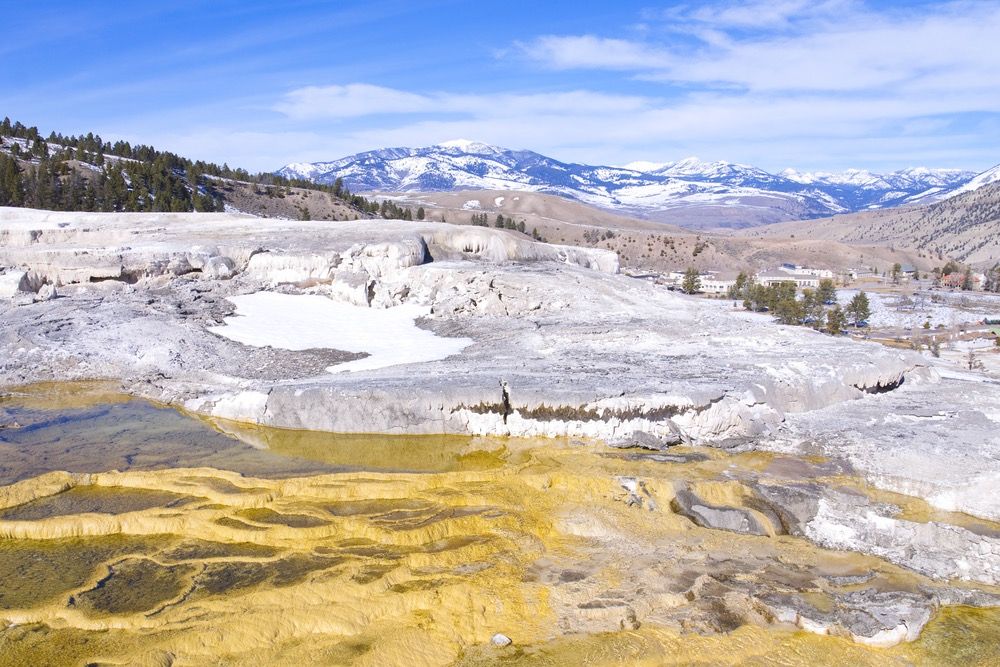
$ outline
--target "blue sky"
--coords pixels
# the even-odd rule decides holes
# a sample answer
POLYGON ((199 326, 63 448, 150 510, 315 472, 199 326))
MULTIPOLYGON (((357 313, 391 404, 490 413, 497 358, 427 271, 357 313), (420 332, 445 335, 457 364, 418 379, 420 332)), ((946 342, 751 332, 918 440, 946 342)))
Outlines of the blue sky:
POLYGON ((96 132, 254 170, 271 170, 291 161, 316 161, 383 146, 423 146, 459 137, 536 151, 571 162, 622 164, 633 160, 670 161, 690 155, 748 163, 768 169, 838 170, 851 167, 885 170, 921 165, 982 170, 1000 162, 1000 0, 961 2, 867 2, 844 0, 661 3, 625 2, 455 2, 177 1, 169 3, 53 2, 7 3, 0 56, 0 114, 63 133, 96 132))

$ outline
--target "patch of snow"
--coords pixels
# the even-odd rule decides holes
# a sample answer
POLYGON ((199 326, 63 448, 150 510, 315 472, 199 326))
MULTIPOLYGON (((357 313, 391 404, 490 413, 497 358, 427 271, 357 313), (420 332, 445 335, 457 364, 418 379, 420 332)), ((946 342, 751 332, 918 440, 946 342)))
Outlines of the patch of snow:
POLYGON ((481 208, 481 203, 477 200, 468 200, 462 204, 462 209, 467 210, 477 210, 481 208))
MULTIPOLYGON (((942 293, 933 293, 940 301, 933 301, 926 293, 913 299, 913 304, 901 302, 899 295, 865 291, 870 303, 871 315, 868 321, 873 328, 919 328, 929 319, 932 329, 927 333, 934 334, 933 328, 940 324, 947 326, 980 322, 988 315, 997 312, 1000 298, 992 309, 984 295, 969 296, 952 298, 950 294, 942 293)), ((837 299, 841 306, 846 306, 859 291, 855 289, 838 290, 837 299)))
POLYGON ((225 325, 208 328, 215 334, 255 347, 268 346, 291 350, 322 348, 370 354, 365 358, 329 367, 328 372, 349 372, 382 368, 391 366, 440 360, 460 352, 472 343, 471 339, 438 337, 433 332, 416 327, 415 319, 429 314, 429 308, 410 304, 384 309, 375 309, 334 301, 321 295, 291 295, 265 291, 230 298, 236 307, 236 315, 225 318, 225 325))
POLYGON ((456 148, 465 151, 474 146, 477 142, 465 139, 454 139, 437 144, 437 146, 445 148, 456 148))
POLYGON ((973 191, 988 184, 1000 181, 1000 164, 990 169, 979 174, 963 185, 949 192, 947 196, 949 197, 973 191))
POLYGON ((644 161, 634 161, 627 164, 623 165, 622 169, 646 173, 656 172, 669 166, 671 163, 644 161))

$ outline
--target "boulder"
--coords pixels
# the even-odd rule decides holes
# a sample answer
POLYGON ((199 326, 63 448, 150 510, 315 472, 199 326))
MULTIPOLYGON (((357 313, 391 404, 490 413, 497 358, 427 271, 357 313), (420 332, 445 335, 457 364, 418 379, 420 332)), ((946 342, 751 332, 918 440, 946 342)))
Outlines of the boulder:
POLYGON ((167 264, 167 272, 176 276, 184 275, 193 271, 194 269, 189 261, 186 257, 181 256, 177 257, 172 257, 167 264))
POLYGON ((40 287, 33 299, 36 302, 48 301, 57 297, 58 295, 57 291, 54 285, 46 283, 40 287))
POLYGON ((329 288, 329 294, 332 299, 349 303, 359 306, 369 306, 373 295, 369 293, 370 279, 367 273, 342 269, 335 273, 329 288))
POLYGON ((211 259, 220 255, 220 249, 216 246, 210 246, 196 245, 191 248, 187 255, 188 262, 195 270, 204 270, 206 263, 211 259))
POLYGON ((235 273, 235 263, 232 259, 222 256, 213 256, 204 261, 201 268, 202 274, 205 278, 216 280, 222 280, 231 278, 235 273))

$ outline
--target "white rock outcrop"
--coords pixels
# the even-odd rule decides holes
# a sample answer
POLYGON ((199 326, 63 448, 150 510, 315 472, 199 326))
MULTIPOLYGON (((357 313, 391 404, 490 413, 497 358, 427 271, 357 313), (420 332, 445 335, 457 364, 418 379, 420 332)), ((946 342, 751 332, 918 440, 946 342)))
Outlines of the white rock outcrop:
POLYGON ((8 270, 0 275, 0 298, 11 298, 18 294, 31 291, 27 272, 19 270, 8 270))

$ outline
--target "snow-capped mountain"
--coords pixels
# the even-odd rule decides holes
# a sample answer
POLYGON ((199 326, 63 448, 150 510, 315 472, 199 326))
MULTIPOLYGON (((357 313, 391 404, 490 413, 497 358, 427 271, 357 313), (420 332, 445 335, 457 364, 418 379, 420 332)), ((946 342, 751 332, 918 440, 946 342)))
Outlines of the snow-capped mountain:
POLYGON ((943 169, 912 168, 882 175, 856 169, 841 173, 804 173, 789 169, 776 175, 752 166, 719 161, 707 163, 692 157, 672 163, 635 162, 619 167, 565 163, 528 150, 511 150, 466 140, 457 140, 423 148, 388 148, 365 152, 328 162, 290 164, 277 171, 280 175, 331 184, 339 177, 351 191, 367 192, 448 191, 475 189, 536 191, 560 195, 625 213, 696 226, 726 226, 739 227, 938 200, 978 178, 974 172, 943 169))
POLYGON ((997 165, 977 175, 960 186, 948 193, 948 197, 976 190, 986 185, 1000 181, 1000 165, 997 165))

